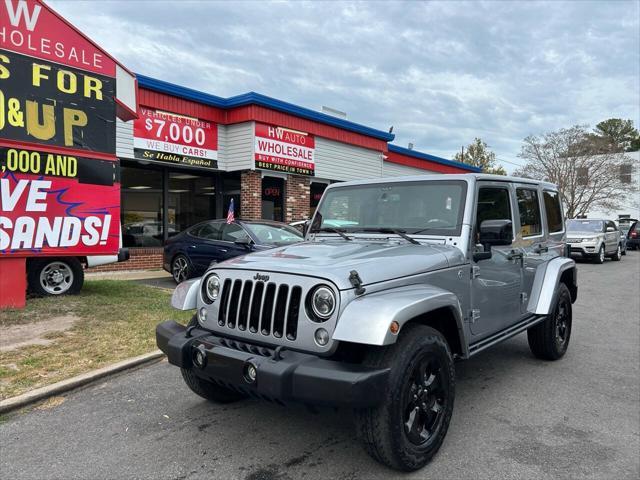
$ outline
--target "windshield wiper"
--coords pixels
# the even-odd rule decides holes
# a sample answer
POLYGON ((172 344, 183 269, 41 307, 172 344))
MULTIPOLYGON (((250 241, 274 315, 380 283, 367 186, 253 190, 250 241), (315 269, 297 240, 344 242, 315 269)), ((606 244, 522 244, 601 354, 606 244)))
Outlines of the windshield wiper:
POLYGON ((360 229, 357 231, 367 232, 390 233, 396 234, 406 240, 413 244, 421 244, 418 241, 406 234, 405 230, 383 227, 385 228, 370 228, 360 229))
POLYGON ((345 231, 340 229, 329 227, 325 227, 321 228, 318 228, 309 233, 319 233, 323 232, 336 233, 346 240, 348 241, 352 241, 352 238, 348 237, 344 232, 345 231))

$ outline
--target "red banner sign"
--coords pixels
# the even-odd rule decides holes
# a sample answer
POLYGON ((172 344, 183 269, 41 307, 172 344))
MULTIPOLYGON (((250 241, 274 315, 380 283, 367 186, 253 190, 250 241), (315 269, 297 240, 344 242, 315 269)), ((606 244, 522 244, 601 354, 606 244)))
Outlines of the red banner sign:
POLYGON ((152 109, 142 106, 139 117, 134 123, 134 151, 136 158, 166 162, 177 164, 210 168, 217 168, 217 124, 208 121, 152 109))
POLYGON ((117 171, 118 161, 115 154, 116 86, 116 65, 114 60, 39 0, 2 0, 0 8, 0 253, 22 256, 55 255, 95 255, 116 253, 119 247, 120 185, 117 171))
POLYGON ((255 123, 255 164, 256 168, 272 170, 303 175, 314 175, 315 165, 315 140, 313 135, 284 128, 260 123, 255 123))

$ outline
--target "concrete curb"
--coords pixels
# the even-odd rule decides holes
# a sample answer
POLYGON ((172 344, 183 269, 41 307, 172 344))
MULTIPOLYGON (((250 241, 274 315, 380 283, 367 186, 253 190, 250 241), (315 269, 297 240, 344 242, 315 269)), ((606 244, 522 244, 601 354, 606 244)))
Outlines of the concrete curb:
POLYGON ((15 397, 0 401, 0 415, 15 410, 57 394, 63 393, 81 386, 85 385, 121 371, 145 364, 160 360, 165 354, 159 350, 150 353, 127 359, 117 363, 76 376, 44 387, 39 388, 15 397))

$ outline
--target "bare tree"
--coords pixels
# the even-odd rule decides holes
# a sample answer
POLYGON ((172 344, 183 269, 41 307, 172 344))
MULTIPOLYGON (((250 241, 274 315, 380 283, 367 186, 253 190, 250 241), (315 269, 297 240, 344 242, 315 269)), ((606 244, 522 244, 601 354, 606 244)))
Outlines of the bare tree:
POLYGON ((526 164, 515 172, 514 175, 548 181, 557 184, 568 218, 586 215, 591 208, 599 208, 611 210, 619 208, 621 203, 630 192, 637 190, 637 185, 622 182, 621 166, 631 164, 631 159, 613 151, 602 153, 602 145, 594 143, 586 126, 576 125, 570 128, 547 133, 541 137, 531 136, 525 138, 519 157, 525 160, 526 164))

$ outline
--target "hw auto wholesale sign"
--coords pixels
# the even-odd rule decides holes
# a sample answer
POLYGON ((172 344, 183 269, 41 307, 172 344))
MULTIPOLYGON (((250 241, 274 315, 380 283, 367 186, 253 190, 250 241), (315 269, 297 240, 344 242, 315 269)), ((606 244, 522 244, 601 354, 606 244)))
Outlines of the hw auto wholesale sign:
POLYGON ((151 160, 184 165, 216 169, 218 167, 217 158, 217 125, 209 121, 142 107, 138 118, 134 123, 134 151, 135 157, 144 160, 151 160))
POLYGON ((116 62, 38 0, 2 0, 0 4, 0 253, 21 256, 62 254, 66 255, 109 254, 118 252, 119 242, 120 187, 117 175, 117 159, 115 155, 116 77, 116 62))
POLYGON ((255 167, 258 168, 302 175, 314 175, 315 165, 314 159, 315 151, 315 140, 313 135, 266 124, 255 123, 255 167))

